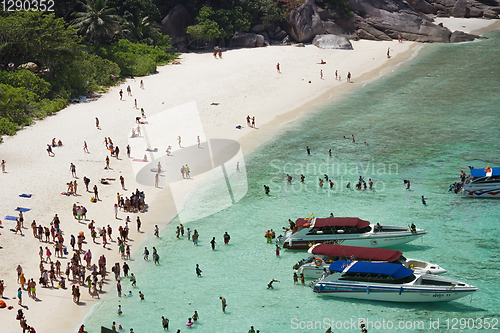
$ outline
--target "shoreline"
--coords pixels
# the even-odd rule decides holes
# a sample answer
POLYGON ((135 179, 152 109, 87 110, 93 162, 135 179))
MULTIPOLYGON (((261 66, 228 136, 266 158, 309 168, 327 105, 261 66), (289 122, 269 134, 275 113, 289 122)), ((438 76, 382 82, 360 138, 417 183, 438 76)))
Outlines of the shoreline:
MULTIPOLYGON (((317 49, 313 46, 302 48, 283 46, 267 49, 247 49, 226 51, 222 61, 212 59, 211 55, 187 54, 181 66, 170 65, 159 68, 159 74, 143 78, 146 84, 146 91, 139 90, 139 81, 128 80, 119 86, 111 88, 95 102, 72 105, 65 110, 23 129, 15 137, 8 137, 0 147, 0 158, 7 161, 7 175, 2 175, 2 183, 11 189, 0 195, 2 202, 2 261, 0 269, 7 288, 5 295, 11 299, 18 286, 15 282, 15 268, 20 262, 29 278, 38 276, 37 242, 31 240, 29 226, 31 219, 46 226, 56 212, 61 218, 66 244, 70 234, 85 229, 86 225, 74 224, 70 210, 71 204, 77 200, 89 208, 89 219, 95 218, 99 226, 112 222, 115 237, 120 222, 113 219, 112 207, 116 190, 123 193, 118 184, 99 186, 103 195, 102 202, 93 205, 83 197, 55 196, 65 187, 64 183, 71 178, 67 169, 70 161, 75 161, 80 179, 85 174, 94 180, 104 175, 117 178, 121 174, 125 175, 127 192, 137 188, 146 191, 147 214, 130 214, 133 228, 135 216, 141 215, 143 234, 131 230, 135 252, 151 237, 154 225, 159 224, 162 233, 170 229, 171 223, 177 212, 168 187, 160 191, 137 184, 131 164, 127 160, 124 149, 132 119, 139 113, 130 107, 132 100, 117 109, 117 92, 130 84, 139 101, 139 107, 143 106, 149 116, 194 98, 208 137, 214 138, 223 133, 226 137, 240 142, 242 151, 247 155, 273 137, 297 118, 306 116, 332 102, 349 95, 352 90, 375 80, 388 70, 408 61, 421 44, 406 42, 402 46, 411 45, 405 51, 396 51, 389 64, 385 55, 386 46, 397 42, 361 42, 370 50, 376 49, 374 56, 383 65, 350 70, 354 75, 352 84, 338 84, 325 69, 325 85, 318 78, 319 67, 314 63, 324 57, 328 64, 338 61, 354 67, 363 60, 351 59, 349 52, 317 49), (238 75, 214 79, 211 87, 211 76, 228 70, 219 65, 228 63, 235 70, 255 59, 268 65, 259 76, 243 71, 238 75), (116 170, 103 172, 105 153, 100 141, 104 135, 112 137, 121 149, 122 161, 112 160, 111 164, 116 170), (29 205, 33 211, 26 213, 23 238, 8 232, 12 222, 3 220, 4 215, 15 215, 14 207, 29 205), (258 130, 248 133, 244 130, 235 131, 234 124, 243 123, 246 113, 256 110, 258 130), (45 141, 49 142, 53 136, 63 139, 65 146, 56 149, 56 157, 47 159, 44 150, 45 141), (170 90, 162 90, 164 84, 173 88, 176 80, 181 80, 184 89, 166 97, 170 90), (226 84, 231 88, 228 96, 218 95, 217 86, 226 84), (258 101, 244 103, 245 99, 238 94, 250 91, 258 101), (96 135, 93 120, 98 115, 104 131, 96 135), (87 138, 91 155, 85 155, 80 151, 83 140, 87 138), (283 64, 283 75, 275 77, 276 58, 283 64), (190 86, 194 92, 208 85, 209 92, 193 97, 190 93, 190 86), (33 199, 21 199, 16 196, 26 191, 34 194, 33 199), (200 72, 210 62, 213 70, 207 76, 200 72), (221 100, 221 108, 209 106, 212 100, 221 100), (167 105, 159 104, 161 97, 165 97, 167 105), (292 61, 297 54, 303 54, 303 58, 292 61), (286 94, 280 95, 284 89, 291 89, 286 94), (82 133, 74 131, 74 123, 82 133), (18 249, 23 249, 21 260, 18 249), (306 58, 311 64, 303 65, 306 58), (308 99, 302 97, 314 95, 308 99)), ((41 302, 24 299, 30 310, 25 311, 28 322, 39 332, 67 332, 80 325, 75 321, 85 319, 100 300, 91 300, 82 287, 82 301, 91 307, 71 305, 69 289, 64 292, 37 287, 41 302), (46 318, 44 311, 49 307, 51 311, 51 318, 46 318)), ((16 330, 19 324, 14 320, 15 311, 0 311, 0 319, 7 329, 16 330)), ((106 254, 108 259, 107 269, 120 259, 113 246, 106 254)), ((183 202, 188 201, 196 184, 203 183, 205 177, 199 177, 186 191, 183 202)), ((102 247, 91 246, 93 257, 97 258, 103 252, 102 247)), ((113 292, 113 282, 111 278, 102 290, 113 292)), ((17 310, 17 301, 9 299, 7 304, 14 303, 17 310)), ((188 133, 187 137, 194 139, 196 133, 188 133)), ((359 42, 352 42, 355 50, 359 42)), ((119 212, 120 219, 127 214, 119 212)), ((79 179, 80 193, 83 185, 79 179)), ((343 78, 348 70, 342 70, 343 78)), ((175 143, 173 135, 169 142, 175 143)))

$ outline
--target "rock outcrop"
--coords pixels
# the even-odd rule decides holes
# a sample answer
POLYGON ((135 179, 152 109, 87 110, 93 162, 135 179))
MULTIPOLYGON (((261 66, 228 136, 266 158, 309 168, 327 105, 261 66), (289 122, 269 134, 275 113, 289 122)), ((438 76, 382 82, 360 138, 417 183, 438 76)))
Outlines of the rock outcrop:
MULTIPOLYGON (((408 40, 423 42, 450 42, 451 31, 441 25, 434 24, 431 15, 465 17, 480 17, 497 18, 500 11, 499 0, 408 0, 404 1, 398 0, 347 0, 349 10, 353 12, 353 16, 348 19, 341 19, 329 10, 318 7, 313 0, 307 0, 304 4, 297 9, 291 12, 287 24, 290 37, 299 42, 310 42, 315 36, 327 33, 350 38, 357 38, 377 40, 389 40, 396 39, 399 35, 408 40)), ((455 34, 454 40, 468 40, 474 37, 467 37, 455 34)))
POLYGON ((264 36, 259 34, 250 33, 246 33, 236 32, 232 38, 228 47, 243 48, 260 47, 264 45, 264 36))
POLYGON ((465 33, 461 31, 455 31, 451 34, 450 38, 450 42, 454 43, 459 42, 473 41, 474 39, 479 38, 481 37, 479 36, 465 33))
POLYGON ((289 16, 288 23, 288 31, 291 37, 298 42, 311 42, 316 35, 325 33, 325 29, 319 12, 319 7, 314 2, 314 0, 306 0, 306 2, 297 9, 292 11, 289 16))
POLYGON ((408 4, 404 2, 392 0, 383 1, 381 0, 349 0, 349 8, 353 11, 357 29, 356 31, 360 38, 364 38, 380 40, 397 39, 398 35, 402 35, 405 39, 422 42, 448 42, 451 32, 447 28, 433 24, 429 18, 417 12, 408 4))
POLYGON ((161 29, 162 33, 171 37, 172 41, 170 42, 174 45, 185 41, 185 40, 188 35, 186 32, 187 27, 193 24, 192 18, 188 10, 182 5, 176 5, 170 12, 161 22, 161 29))
POLYGON ((352 45, 349 40, 345 37, 329 34, 327 35, 316 35, 312 43, 314 45, 319 48, 328 49, 336 49, 351 50, 353 49, 352 45))

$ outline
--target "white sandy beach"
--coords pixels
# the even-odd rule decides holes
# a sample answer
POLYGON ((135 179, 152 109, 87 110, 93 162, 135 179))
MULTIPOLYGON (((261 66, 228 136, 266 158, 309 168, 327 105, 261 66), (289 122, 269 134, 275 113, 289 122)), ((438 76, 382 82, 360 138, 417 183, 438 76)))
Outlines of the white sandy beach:
MULTIPOLYGON (((151 124, 141 125, 144 134, 156 133, 153 139, 161 155, 170 144, 174 154, 178 151, 177 137, 182 136, 182 147, 195 146, 197 135, 204 141, 208 138, 230 139, 240 142, 244 155, 276 134, 282 125, 299 116, 303 116, 320 106, 347 95, 354 89, 379 77, 407 60, 421 44, 409 43, 363 41, 352 41, 353 51, 320 49, 308 44, 304 47, 278 46, 254 49, 229 50, 223 53, 223 59, 214 59, 211 53, 190 53, 181 55, 180 64, 160 67, 157 74, 131 80, 111 89, 96 100, 71 105, 56 115, 37 122, 12 137, 4 137, 4 143, 0 144, 0 160, 6 160, 6 173, 0 175, 0 219, 3 227, 0 231, 0 279, 5 281, 4 301, 15 309, 0 309, 0 332, 20 332, 19 322, 15 320, 17 301, 16 267, 20 263, 27 279, 34 278, 37 283, 37 302, 23 293, 24 311, 28 322, 39 333, 76 332, 84 317, 99 300, 91 298, 83 287, 80 306, 71 301, 71 287, 68 282, 66 290, 45 288, 38 285, 39 271, 38 247, 54 245, 39 242, 33 237, 30 225, 33 220, 47 227, 56 213, 60 218, 66 246, 70 249, 69 236, 84 230, 87 242, 82 249, 91 249, 95 262, 102 253, 106 254, 108 271, 115 262, 121 262, 115 241, 103 249, 100 238, 97 244, 92 244, 87 225, 93 219, 99 227, 110 224, 113 229, 113 240, 117 237, 119 225, 124 225, 127 214, 131 219, 132 250, 137 252, 143 239, 153 237, 153 226, 158 223, 161 231, 176 214, 190 193, 202 183, 206 177, 178 182, 175 196, 182 199, 174 203, 167 179, 161 179, 160 188, 138 184, 135 177, 143 162, 131 162, 132 158, 142 159, 146 145, 142 138, 130 139, 130 131, 140 113, 134 106, 134 98, 144 110, 151 124), (137 188, 146 193, 147 213, 129 214, 119 211, 115 220, 113 208, 117 192, 127 197, 137 188), (8 230, 15 227, 15 222, 3 219, 7 215, 17 216, 16 207, 30 208, 24 215, 23 237, 8 230), (104 145, 104 137, 111 137, 120 150, 120 160, 110 156, 110 170, 105 170, 105 157, 109 154, 104 145), (78 196, 65 196, 66 183, 74 179, 69 169, 71 163, 75 163, 78 179, 78 196), (71 208, 75 202, 88 208, 87 221, 79 223, 73 218, 71 208), (85 193, 83 176, 91 179, 90 188, 97 184, 101 202, 90 203, 91 193, 85 193), (179 114, 188 106, 199 114, 199 121, 187 124, 179 114), (126 191, 122 190, 119 181, 106 185, 98 184, 100 178, 118 178, 124 175, 126 191), (65 145, 53 149, 55 157, 48 157, 46 146, 54 137, 65 145), (153 120, 167 114, 164 131, 153 131, 153 120), (134 226, 137 214, 141 217, 143 233, 138 234, 134 226), (245 117, 255 117, 256 129, 247 127, 245 117), (127 158, 125 146, 132 145, 131 159, 127 158), (126 86, 131 85, 133 96, 127 96, 126 86), (101 130, 95 128, 95 117, 99 118, 101 130), (347 71, 352 73, 351 83, 346 82, 347 71), (83 151, 83 141, 88 144, 89 154, 83 151), (118 100, 120 88, 124 93, 124 101, 118 100), (18 197, 23 193, 33 194, 31 198, 18 197), (146 89, 138 87, 142 78, 146 89), (335 80, 336 69, 342 78, 335 80), (281 74, 275 69, 279 61, 281 74), (166 208, 169 216, 162 215, 166 208), (391 58, 386 56, 389 47, 391 58), (318 64, 323 59, 327 64, 318 64)), ((441 22, 452 30, 481 33, 498 27, 498 21, 463 19, 438 19, 436 23, 441 22)), ((106 290, 115 291, 113 279, 108 275, 106 290)), ((70 256, 61 260, 64 270, 70 256)))

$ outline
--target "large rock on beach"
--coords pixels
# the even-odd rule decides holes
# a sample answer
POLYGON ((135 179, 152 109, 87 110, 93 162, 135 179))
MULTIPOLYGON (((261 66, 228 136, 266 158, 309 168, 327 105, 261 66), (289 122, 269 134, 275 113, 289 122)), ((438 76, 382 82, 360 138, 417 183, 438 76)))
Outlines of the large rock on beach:
POLYGON ((241 48, 245 48, 260 47, 264 45, 264 36, 259 34, 249 33, 236 32, 233 37, 232 37, 229 45, 230 47, 241 48))
POLYGON ((172 40, 170 43, 174 45, 185 41, 185 40, 188 35, 186 32, 187 27, 193 24, 192 18, 188 10, 184 6, 179 4, 173 8, 170 12, 161 22, 161 30, 163 34, 170 36, 172 40))
POLYGON ((325 33, 325 29, 319 12, 319 7, 314 2, 314 0, 306 0, 306 2, 297 9, 290 12, 288 20, 288 31, 291 37, 298 42, 311 42, 316 35, 325 33))
POLYGON ((416 10, 425 14, 436 14, 437 12, 437 8, 431 4, 424 0, 409 0, 408 3, 416 10))
POLYGON ((349 40, 345 37, 334 35, 316 35, 312 43, 314 45, 319 48, 328 49, 334 49, 351 50, 353 49, 352 45, 349 40))
POLYGON ((27 63, 19 65, 17 68, 19 69, 23 69, 31 71, 33 73, 37 73, 39 70, 39 68, 37 64, 33 62, 27 62, 27 63))
POLYGON ((459 42, 473 41, 474 39, 479 38, 480 38, 480 36, 469 34, 466 33, 461 31, 455 31, 451 34, 450 38, 450 42, 454 43, 459 42))
POLYGON ((349 9, 353 11, 358 35, 362 38, 367 38, 379 40, 397 39, 398 35, 402 35, 405 39, 422 42, 449 42, 449 38, 452 33, 447 28, 433 24, 430 19, 415 10, 409 3, 395 0, 348 0, 349 9))
POLYGON ((466 17, 468 13, 468 10, 467 5, 468 1, 466 0, 457 0, 451 12, 451 14, 453 17, 462 18, 466 17))

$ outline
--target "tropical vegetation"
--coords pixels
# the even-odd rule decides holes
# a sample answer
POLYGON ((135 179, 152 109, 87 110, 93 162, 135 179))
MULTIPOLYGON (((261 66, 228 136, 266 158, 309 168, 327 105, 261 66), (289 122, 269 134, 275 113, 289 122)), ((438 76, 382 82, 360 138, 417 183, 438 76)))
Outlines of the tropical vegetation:
MULTIPOLYGON (((176 5, 183 4, 195 20, 187 30, 193 40, 218 43, 223 40, 228 41, 236 31, 248 32, 255 24, 284 27, 290 11, 301 5, 306 0, 109 0, 57 0, 55 4, 55 12, 0 12, 0 135, 12 134, 21 127, 29 124, 34 120, 56 112, 65 106, 74 98, 113 84, 122 77, 146 75, 156 71, 156 66, 165 64, 175 59, 169 37, 161 33, 160 22, 176 5), (16 69, 25 63, 26 70, 16 69)), ((346 0, 322 0, 319 4, 330 9, 338 16, 349 16, 346 0)))

